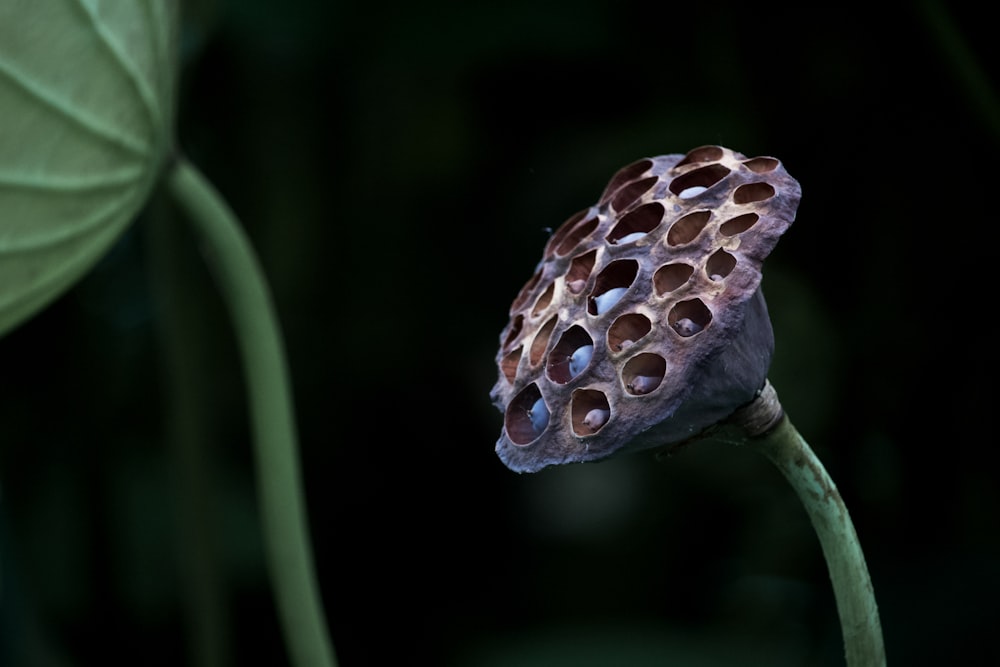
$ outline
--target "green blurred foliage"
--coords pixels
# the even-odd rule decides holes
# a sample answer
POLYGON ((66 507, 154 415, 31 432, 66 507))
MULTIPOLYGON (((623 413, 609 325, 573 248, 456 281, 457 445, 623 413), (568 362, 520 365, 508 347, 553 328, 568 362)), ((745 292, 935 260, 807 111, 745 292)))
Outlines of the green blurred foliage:
MULTIPOLYGON (((778 474, 752 452, 706 443, 657 464, 644 455, 518 477, 503 468, 492 451, 502 421, 487 397, 496 375, 493 359, 508 306, 540 257, 548 229, 594 201, 615 169, 638 158, 717 142, 747 154, 777 156, 804 187, 798 218, 765 266, 763 285, 776 330, 773 382, 793 419, 836 479, 861 536, 880 605, 890 662, 907 665, 994 662, 1000 543, 990 421, 995 402, 996 350, 985 316, 992 306, 992 212, 987 159, 998 147, 989 105, 973 96, 940 37, 940 15, 907 8, 875 16, 865 5, 808 10, 747 3, 591 2, 273 3, 187 0, 178 129, 179 145, 216 184, 245 223, 273 288, 292 366, 316 566, 342 666, 416 663, 448 666, 714 664, 842 665, 839 628, 822 556, 804 514, 778 474)), ((78 286, 0 343, 0 665, 286 664, 260 547, 241 372, 228 322, 196 248, 170 204, 157 197, 112 251, 78 286), (181 356, 196 369, 197 385, 174 385, 170 341, 179 335, 181 356), (172 443, 185 398, 197 447, 172 443), (161 295, 171 288, 185 297, 171 306, 161 295), (154 229, 171 228, 169 245, 154 229)), ((984 16, 970 10, 952 15, 962 44, 996 91, 998 70, 984 16)))

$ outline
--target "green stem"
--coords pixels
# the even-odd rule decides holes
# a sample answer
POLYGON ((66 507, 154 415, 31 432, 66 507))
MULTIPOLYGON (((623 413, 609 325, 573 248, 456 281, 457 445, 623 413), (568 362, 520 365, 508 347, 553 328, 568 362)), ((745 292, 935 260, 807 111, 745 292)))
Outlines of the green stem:
POLYGON ((188 215, 215 274, 235 328, 245 372, 255 451, 264 539, 281 622, 293 665, 300 667, 333 667, 336 662, 318 593, 309 542, 305 507, 297 458, 297 436, 292 413, 291 391, 283 344, 269 290, 253 249, 230 208, 208 180, 187 160, 179 157, 166 175, 169 191, 188 215))
POLYGON ((775 464, 794 489, 808 514, 821 545, 833 587, 844 640, 847 666, 852 667, 883 667, 886 661, 880 622, 872 585, 861 546, 846 506, 835 485, 820 461, 786 416, 782 416, 774 428, 763 435, 746 441, 750 446, 755 447, 775 464))

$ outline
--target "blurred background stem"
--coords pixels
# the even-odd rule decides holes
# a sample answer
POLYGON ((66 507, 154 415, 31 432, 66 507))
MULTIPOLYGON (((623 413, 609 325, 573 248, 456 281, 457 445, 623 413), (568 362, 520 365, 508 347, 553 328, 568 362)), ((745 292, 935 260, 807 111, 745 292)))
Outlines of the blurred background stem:
POLYGON ((967 98, 969 107, 976 110, 984 125, 993 136, 994 141, 1000 140, 1000 102, 989 77, 971 48, 961 29, 957 26, 945 4, 937 0, 921 0, 917 5, 920 16, 929 34, 935 42, 944 60, 952 69, 956 78, 967 98))
POLYGON ((232 663, 230 617, 227 611, 224 569, 220 561, 217 514, 212 482, 214 475, 210 421, 205 408, 211 403, 203 371, 208 353, 204 336, 203 301, 192 297, 199 294, 198 275, 189 271, 190 237, 176 222, 176 210, 164 193, 158 193, 155 205, 150 207, 146 229, 151 291, 159 313, 156 319, 165 397, 165 426, 174 483, 177 548, 184 617, 187 628, 189 660, 194 667, 224 667, 232 663))
POLYGON ((168 190, 189 217, 228 308, 239 344, 245 375, 254 446, 263 534, 278 611, 292 663, 298 667, 332 667, 335 663, 333 648, 328 635, 313 566, 299 466, 290 385, 283 343, 267 284, 252 248, 232 211, 205 177, 186 159, 178 158, 167 175, 168 190))

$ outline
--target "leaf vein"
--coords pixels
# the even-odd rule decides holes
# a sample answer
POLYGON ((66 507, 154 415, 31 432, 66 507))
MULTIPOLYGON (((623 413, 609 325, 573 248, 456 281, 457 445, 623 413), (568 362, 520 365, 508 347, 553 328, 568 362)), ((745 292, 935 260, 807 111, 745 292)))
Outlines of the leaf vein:
POLYGON ((5 241, 0 237, 0 256, 7 255, 18 255, 45 250, 54 246, 71 241, 99 227, 108 221, 120 216, 122 212, 135 205, 136 199, 133 192, 128 192, 121 196, 114 199, 106 206, 99 209, 86 218, 77 221, 72 224, 62 226, 52 233, 23 237, 17 236, 13 239, 5 241))
POLYGON ((139 168, 127 168, 95 175, 79 176, 58 176, 47 174, 31 174, 0 171, 0 190, 6 189, 46 191, 56 194, 72 194, 82 192, 131 186, 143 179, 143 170, 139 168))
POLYGON ((146 157, 149 153, 149 147, 147 143, 121 132, 118 128, 110 127, 67 101, 37 82, 29 75, 21 71, 9 61, 0 56, 0 74, 17 86, 38 102, 57 113, 85 131, 98 138, 136 155, 146 157))
POLYGON ((139 72, 120 44, 100 20, 90 3, 80 0, 75 1, 87 16, 96 35, 131 83, 142 101, 154 134, 162 127, 162 120, 156 103, 154 94, 146 80, 139 72))

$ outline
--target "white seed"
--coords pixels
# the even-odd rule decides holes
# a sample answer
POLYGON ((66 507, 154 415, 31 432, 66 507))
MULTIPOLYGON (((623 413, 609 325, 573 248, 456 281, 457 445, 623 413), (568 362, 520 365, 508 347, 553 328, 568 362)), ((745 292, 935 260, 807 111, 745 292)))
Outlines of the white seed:
POLYGON ((627 287, 613 288, 594 298, 596 314, 600 315, 606 312, 620 300, 627 290, 627 287))
POLYGON ((585 369, 592 359, 594 347, 593 345, 584 345, 574 351, 571 356, 569 362, 569 369, 571 376, 575 377, 585 369))
POLYGON ((644 232, 634 232, 624 236, 616 241, 617 244, 624 244, 633 242, 639 240, 647 234, 644 232))
POLYGON ((707 190, 707 188, 702 186, 693 186, 685 189, 680 192, 678 196, 682 199, 687 199, 695 197, 699 195, 707 190))
POLYGON ((547 425, 549 418, 549 411, 545 403, 543 398, 539 397, 534 403, 528 413, 529 418, 533 428, 536 433, 541 433, 547 425))
POLYGON ((583 419, 583 423, 593 431, 596 431, 602 427, 608 421, 610 414, 609 410, 595 408, 589 411, 583 419))
POLYGON ((680 318, 672 325, 676 332, 682 336, 691 336, 701 331, 703 327, 692 320, 688 318, 680 318))
POLYGON ((661 381, 661 377, 637 375, 631 381, 628 385, 628 389, 634 394, 640 395, 649 393, 657 387, 661 381))
POLYGON ((625 339, 618 343, 617 348, 619 351, 624 350, 634 344, 635 342, 629 339, 625 339))
POLYGON ((583 290, 585 286, 586 282, 585 280, 578 280, 580 279, 567 282, 567 289, 571 292, 577 294, 583 290))

